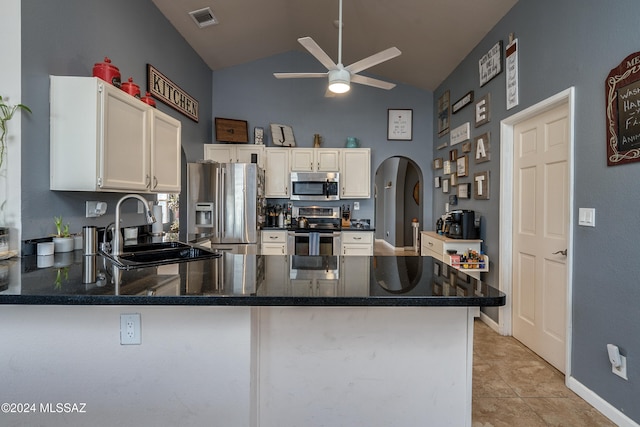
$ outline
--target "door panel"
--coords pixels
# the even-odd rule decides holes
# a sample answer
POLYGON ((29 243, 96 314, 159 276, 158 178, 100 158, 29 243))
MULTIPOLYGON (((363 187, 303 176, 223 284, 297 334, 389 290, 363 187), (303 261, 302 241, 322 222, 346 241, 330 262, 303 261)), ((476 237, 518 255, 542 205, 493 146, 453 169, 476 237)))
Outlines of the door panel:
POLYGON ((512 316, 514 336, 561 371, 565 371, 567 300, 568 278, 566 260, 566 255, 553 253, 568 248, 569 224, 569 170, 568 166, 569 150, 569 113, 567 104, 562 104, 514 126, 514 159, 513 236, 513 292, 514 306, 512 316))

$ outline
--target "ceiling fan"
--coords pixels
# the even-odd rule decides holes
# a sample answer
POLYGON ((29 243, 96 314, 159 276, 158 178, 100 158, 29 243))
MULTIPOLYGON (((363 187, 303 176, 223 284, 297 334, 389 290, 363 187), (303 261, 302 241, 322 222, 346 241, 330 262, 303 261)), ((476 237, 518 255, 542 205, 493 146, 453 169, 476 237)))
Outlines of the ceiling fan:
POLYGON ((338 44, 338 60, 337 64, 329 57, 311 37, 302 37, 297 40, 304 47, 322 64, 328 69, 328 72, 322 73, 274 73, 274 76, 279 79, 286 78, 313 78, 328 77, 329 84, 328 89, 334 93, 344 93, 349 91, 351 82, 388 90, 396 86, 395 84, 357 74, 359 72, 396 57, 400 55, 401 51, 395 47, 390 48, 356 62, 346 67, 342 63, 342 0, 339 0, 339 16, 338 27, 339 31, 338 44))

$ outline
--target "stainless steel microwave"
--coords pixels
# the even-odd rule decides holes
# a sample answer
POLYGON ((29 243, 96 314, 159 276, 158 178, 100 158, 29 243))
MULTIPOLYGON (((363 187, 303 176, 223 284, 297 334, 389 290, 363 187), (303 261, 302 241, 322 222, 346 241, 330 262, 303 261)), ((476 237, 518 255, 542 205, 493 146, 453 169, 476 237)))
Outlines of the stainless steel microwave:
POLYGON ((303 172, 291 172, 290 199, 293 200, 324 201, 339 200, 339 173, 335 172, 325 173, 303 172))

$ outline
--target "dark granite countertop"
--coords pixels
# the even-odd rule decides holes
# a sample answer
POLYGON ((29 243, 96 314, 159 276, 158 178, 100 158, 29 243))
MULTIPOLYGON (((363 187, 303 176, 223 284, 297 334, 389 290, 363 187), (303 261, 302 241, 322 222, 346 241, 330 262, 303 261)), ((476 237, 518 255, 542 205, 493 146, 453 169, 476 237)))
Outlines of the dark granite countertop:
POLYGON ((109 260, 98 255, 85 257, 79 250, 71 253, 54 255, 53 265, 45 267, 37 255, 0 262, 0 304, 65 305, 173 305, 276 306, 500 306, 505 304, 505 295, 496 289, 430 257, 406 257, 384 256, 363 257, 283 256, 244 255, 225 253, 220 258, 129 270, 118 270, 109 260), (95 264, 96 282, 82 283, 89 277, 86 273, 95 264), (113 279, 120 275, 120 284, 115 287, 113 279))

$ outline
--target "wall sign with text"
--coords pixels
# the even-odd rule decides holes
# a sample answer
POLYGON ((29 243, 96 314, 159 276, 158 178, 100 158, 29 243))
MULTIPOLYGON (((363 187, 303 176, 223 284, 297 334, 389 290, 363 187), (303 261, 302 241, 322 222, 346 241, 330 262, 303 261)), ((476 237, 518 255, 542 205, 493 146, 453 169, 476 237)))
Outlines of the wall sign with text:
POLYGON ((607 165, 610 166, 633 162, 640 161, 640 51, 627 56, 616 68, 611 70, 605 82, 607 143, 607 165))
POLYGON ((189 95, 150 64, 147 64, 147 91, 155 98, 170 106, 196 122, 199 122, 199 104, 197 100, 189 95))
POLYGON ((479 61, 479 75, 480 87, 483 86, 495 77, 502 72, 502 41, 498 41, 479 61))

